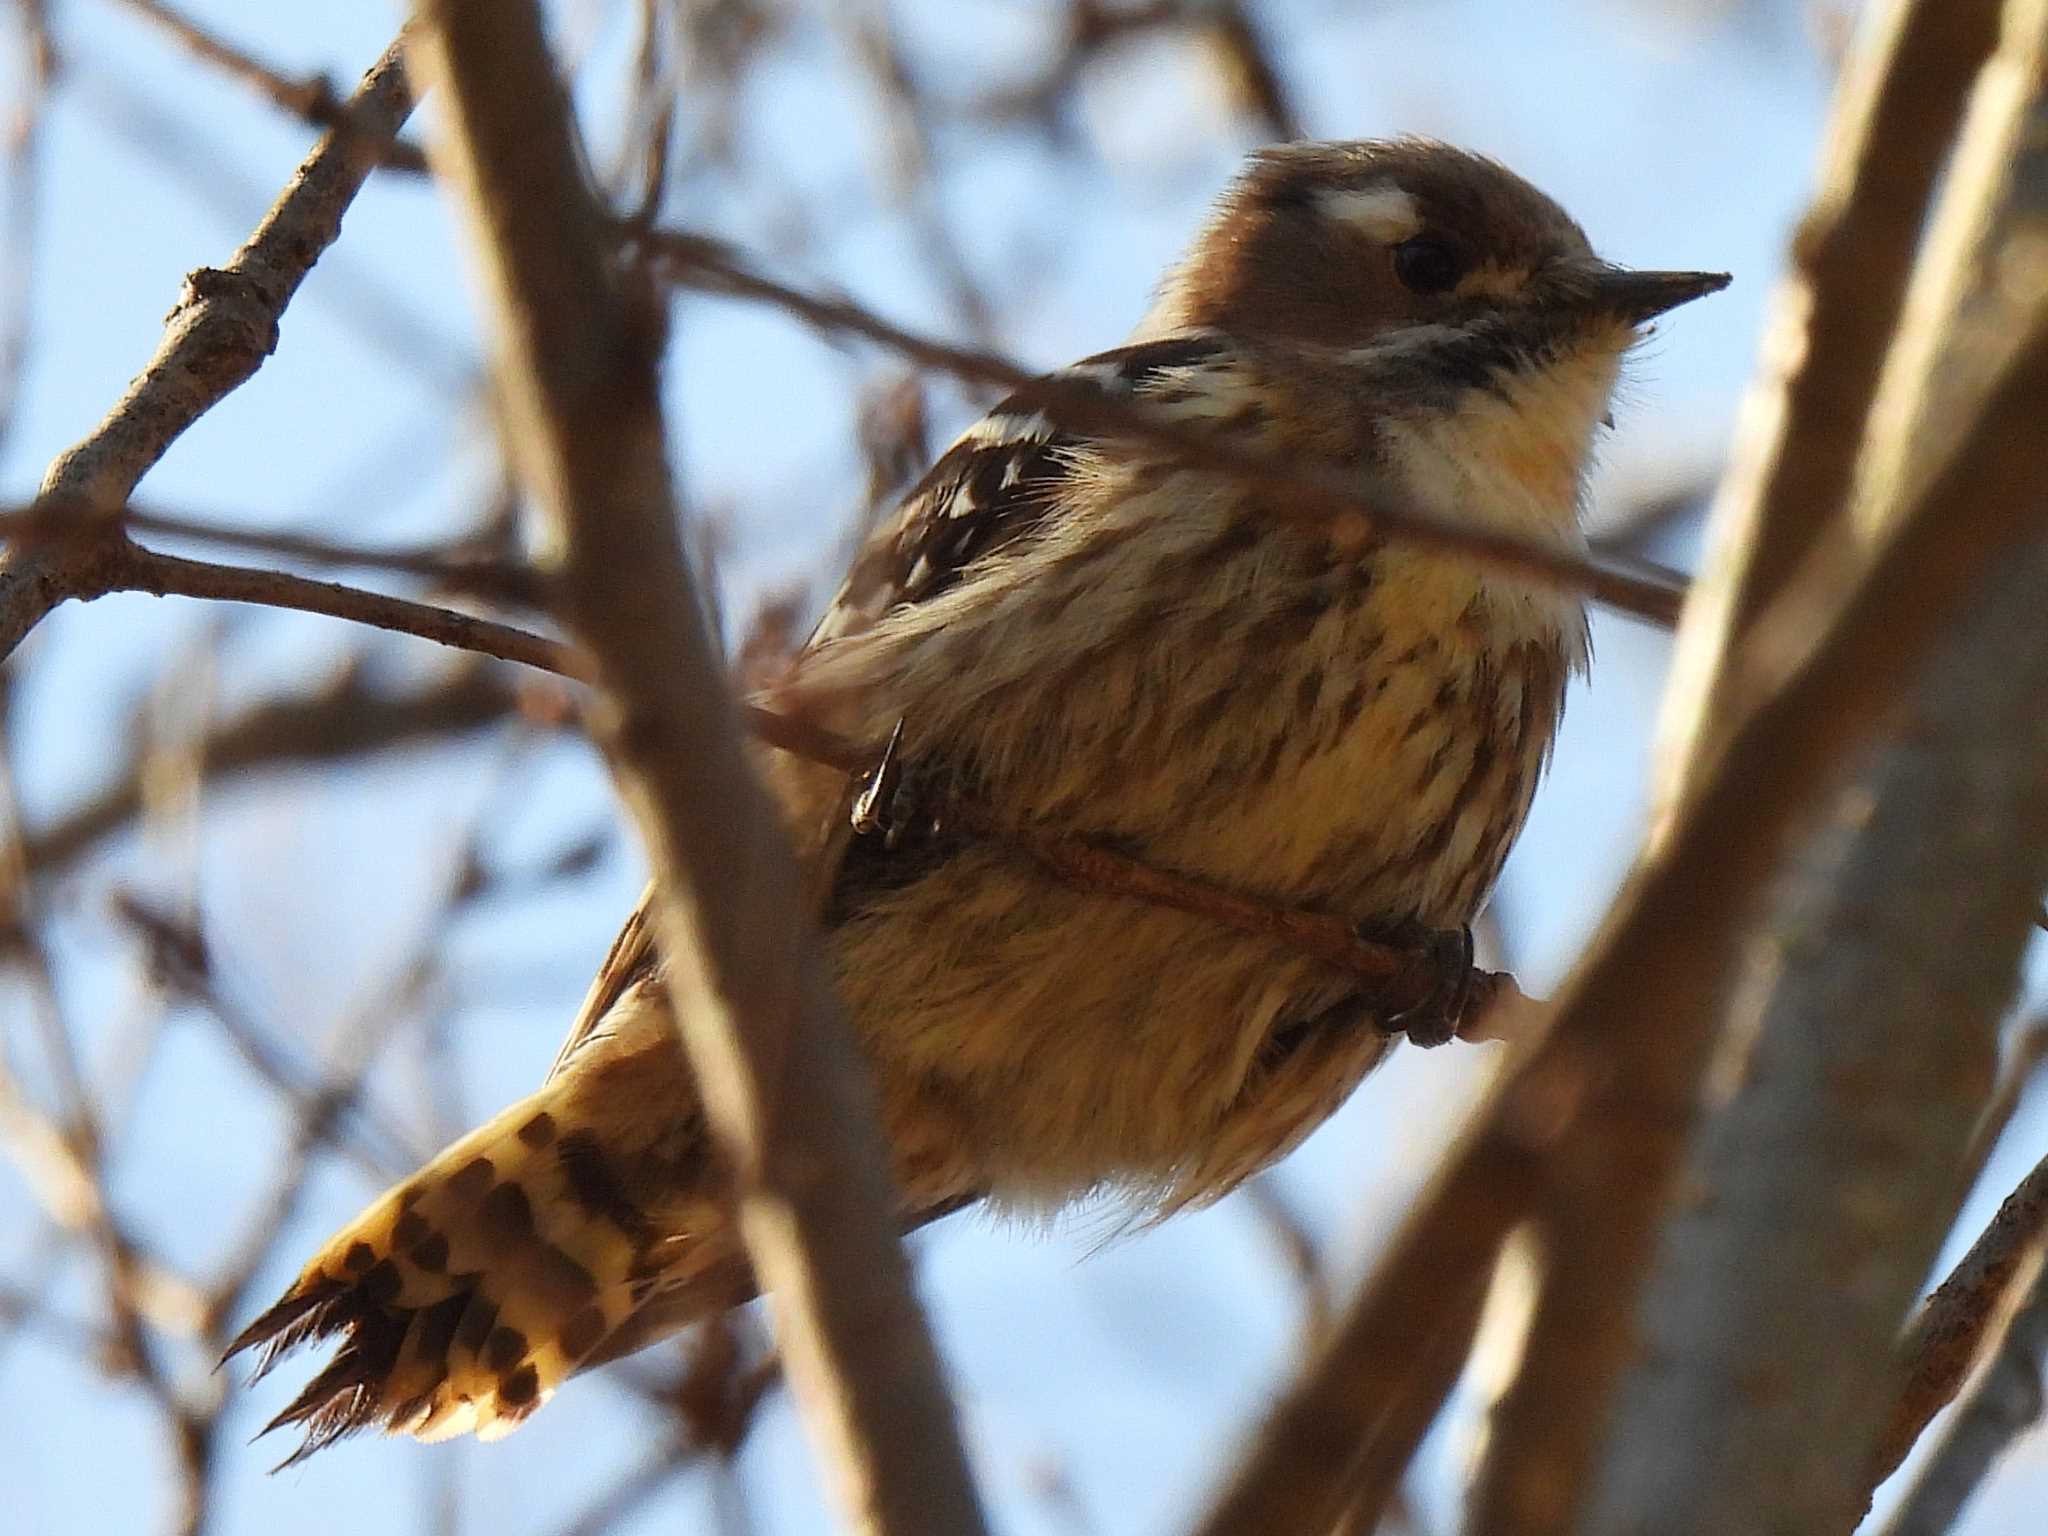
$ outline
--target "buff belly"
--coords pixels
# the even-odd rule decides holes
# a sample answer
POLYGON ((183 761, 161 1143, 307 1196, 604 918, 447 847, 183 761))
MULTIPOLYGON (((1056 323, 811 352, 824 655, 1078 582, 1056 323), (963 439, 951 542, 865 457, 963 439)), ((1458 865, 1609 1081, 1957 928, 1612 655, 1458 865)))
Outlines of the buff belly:
MULTIPOLYGON (((1058 693, 1042 690, 994 701, 980 739, 951 745, 977 769, 954 784, 1042 825, 1102 837, 1159 865, 1258 895, 1367 922, 1412 919, 1447 928, 1473 917, 1521 824, 1554 729, 1566 669, 1556 626, 1504 623, 1465 569, 1401 555, 1369 571, 1318 570, 1264 596, 1265 642, 1227 653, 1168 622, 1151 624, 1129 652, 1100 651, 1058 693), (1111 779, 1073 766, 1117 763, 1111 779)), ((1042 1207, 1106 1186, 1174 1206, 1217 1196, 1286 1151, 1336 1107, 1389 1049, 1368 995, 1335 969, 1208 919, 1060 884, 1018 853, 978 839, 935 856, 904 852, 908 870, 841 905, 830 941, 842 996, 874 1064, 902 1176, 914 1205, 973 1194, 1042 1207)))

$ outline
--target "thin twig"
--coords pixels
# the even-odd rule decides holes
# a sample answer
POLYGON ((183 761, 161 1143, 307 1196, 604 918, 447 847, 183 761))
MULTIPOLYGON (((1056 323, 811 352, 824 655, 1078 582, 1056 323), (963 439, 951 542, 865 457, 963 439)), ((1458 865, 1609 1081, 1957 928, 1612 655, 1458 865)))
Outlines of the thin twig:
POLYGON ((2040 1245, 2048 1233, 2048 1159, 2044 1159, 2021 1181, 1952 1272, 1928 1298, 1899 1341, 1896 1356, 1902 1384, 1873 1457, 1868 1483, 1873 1489, 1894 1473, 1937 1414, 1955 1398, 1982 1352, 1983 1342, 2028 1253, 2040 1245))
POLYGON ((922 367, 1009 392, 1064 427, 1155 445, 1184 463, 1255 484, 1268 494, 1271 514, 1333 539, 1382 536, 1437 548, 1551 587, 1581 594, 1659 627, 1671 628, 1686 597, 1684 582, 1641 566, 1592 560, 1559 546, 1425 511, 1394 482, 1361 469, 1336 472, 1273 453, 1250 450, 1220 435, 1170 419, 1085 377, 1038 374, 992 353, 936 341, 884 320, 850 300, 805 292, 758 272, 722 243, 690 232, 655 231, 636 235, 659 273, 675 283, 774 306, 821 330, 855 335, 884 346, 922 367))
MULTIPOLYGON (((325 75, 292 77, 258 59, 161 0, 117 0, 121 4, 159 26, 203 62, 256 90, 276 107, 312 127, 330 130, 350 128, 349 106, 325 75)), ((424 152, 413 145, 395 141, 375 146, 380 167, 424 176, 428 169, 424 152)))
MULTIPOLYGON (((125 504, 142 476, 195 420, 256 372, 275 344, 279 319, 318 257, 338 236, 343 214, 374 167, 376 147, 390 142, 411 112, 412 98, 395 45, 367 75, 348 105, 350 128, 325 135, 256 230, 223 269, 204 268, 190 275, 155 355, 92 434, 56 459, 44 476, 42 495, 111 512, 125 504)), ((58 546, 14 546, 0 563, 0 658, 11 653, 25 635, 69 593, 62 579, 63 551, 58 546)))
POLYGON ((88 588, 72 594, 86 600, 117 592, 137 592, 252 604, 318 614, 427 639, 446 646, 531 666, 581 681, 585 675, 579 655, 563 642, 444 607, 275 570, 220 564, 172 555, 128 543, 108 543, 67 576, 88 588))
POLYGON ((2009 1313, 1998 1351, 1957 1413, 1941 1441, 1884 1531, 1884 1536, 1942 1536, 1955 1530, 1963 1511, 2000 1456, 2043 1417, 2044 1372, 2048 1372, 2048 1264, 2038 1243, 2030 1255, 2033 1276, 2009 1313))
POLYGON ((102 540, 110 530, 182 539, 248 553, 268 555, 319 568, 371 570, 423 578, 451 590, 528 606, 541 606, 531 568, 501 560, 476 558, 462 547, 441 544, 404 548, 366 548, 300 533, 251 529, 184 513, 173 513, 131 504, 112 510, 46 498, 29 505, 0 509, 0 539, 32 543, 73 544, 102 540))

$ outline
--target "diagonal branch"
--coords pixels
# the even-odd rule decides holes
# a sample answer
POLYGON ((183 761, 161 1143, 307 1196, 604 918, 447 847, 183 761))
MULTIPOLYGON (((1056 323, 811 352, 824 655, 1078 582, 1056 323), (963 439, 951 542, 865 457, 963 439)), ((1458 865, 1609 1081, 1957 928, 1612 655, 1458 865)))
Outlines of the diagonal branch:
POLYGON ((2037 1164, 2012 1192, 1963 1258, 1922 1307, 1898 1343, 1896 1364, 1903 1382, 1880 1437, 1867 1482, 1873 1489, 1894 1473, 1937 1414, 1954 1399, 1978 1359, 1982 1345, 2028 1255, 2048 1240, 2048 1159, 2037 1164))
MULTIPOLYGON (((1642 1339, 1612 1415, 1629 1433, 1609 1437, 1591 1530, 1636 1530, 1646 1509, 1684 1510, 1672 1530, 1849 1529, 1869 1506, 1866 1468, 1893 1386, 1891 1343, 1967 1188, 1966 1148, 1994 1071, 1998 1025, 2011 1001, 2037 895, 2048 880, 2048 723, 2036 705, 2048 688, 2048 637, 2039 624, 2039 593, 2048 580, 2048 537, 2009 548, 1910 691, 1909 710, 1881 756, 1808 832, 1748 950, 1712 1080, 1721 1090, 1689 1156, 1681 1186, 1695 1195, 1671 1214, 1641 1311, 1642 1339)), ((2026 264, 2028 91, 1991 89, 1997 78, 2048 79, 2048 6, 2026 0, 1971 106, 1892 350, 1894 373, 1874 410, 1900 390, 1918 405, 1892 416, 1857 471, 1856 519, 1871 524, 1931 463, 2001 345, 1980 345, 1975 322, 2002 338, 2043 324, 2042 286, 2010 280, 2026 264)), ((1747 669, 1736 669, 1719 690, 1739 708, 1747 669)))
POLYGON ((579 680, 585 676, 581 656, 563 642, 452 609, 277 570, 213 563, 146 549, 128 542, 103 541, 70 566, 67 576, 83 599, 124 591, 245 603, 324 615, 423 638, 461 650, 517 662, 579 680))
POLYGON ((742 1235, 777 1308, 791 1378, 850 1520, 871 1532, 977 1532, 983 1524, 935 1351, 912 1293, 871 1093, 804 925, 793 856, 741 751, 739 720, 681 551, 670 485, 656 368, 662 334, 651 294, 626 291, 611 260, 610 234, 583 181, 564 98, 531 0, 440 0, 423 8, 414 58, 447 95, 442 168, 466 201, 474 249, 488 288, 512 450, 549 523, 550 558, 570 625, 595 662, 600 687, 590 715, 649 851, 675 1020, 736 1182, 742 1235))
POLYGON ((1792 243, 1790 269, 1778 287, 1742 434, 1709 523, 1714 536, 1695 614, 1678 635, 1663 724, 1663 793, 1673 800, 1689 788, 1685 775, 1700 764, 1686 749, 1728 707, 1717 660, 1777 594, 1797 564, 1844 512, 1865 430, 1937 176, 1945 163, 1969 87, 1997 36, 1995 0, 1891 0, 1867 18, 1844 70, 1823 152, 1819 190, 1792 243))
MULTIPOLYGON (((2048 316, 2024 333, 1984 406, 1958 428, 1941 469, 1876 535, 1854 547, 1816 550, 1767 615, 1769 665, 1756 709, 1711 754, 1670 833, 1651 843, 1560 999, 1547 1032, 1534 1037, 1392 1245, 1313 1372, 1283 1397, 1274 1418, 1305 1433, 1268 1435, 1201 1528, 1209 1536, 1250 1528, 1308 1531, 1327 1527, 1331 1463, 1316 1450, 1361 1439, 1365 1417, 1401 1390, 1400 1366, 1420 1317, 1436 1316, 1455 1287, 1489 1267, 1507 1231, 1529 1215, 1539 1192, 1612 1191, 1617 1167, 1632 1175, 1625 1195, 1573 1230, 1575 1289, 1546 1288, 1533 1339, 1572 1340, 1545 1379, 1597 1405, 1626 1361, 1634 1314, 1626 1302, 1653 1234, 1658 1198, 1684 1138, 1698 1069, 1711 1040, 1732 948, 1794 828, 1894 712, 1899 678, 1911 676, 1962 611, 1988 568, 2022 539, 2043 533, 2037 487, 2048 474, 2036 419, 2048 382, 2048 316)), ((1518 1439, 1519 1456, 1485 1498, 1474 1528, 1506 1533, 1568 1524, 1601 1421, 1575 1408, 1556 1417, 1562 1443, 1518 1439)))
MULTIPOLYGON (((2048 439, 2020 424, 2048 387, 2048 315, 2039 284, 2007 280, 2014 298, 1989 359, 1992 387, 1903 425, 1921 457, 1913 476, 1866 489, 1854 512, 1823 534, 1723 660, 1711 687, 1721 713, 1704 717, 1690 795, 1632 886, 1640 898, 1589 957, 1584 982, 1599 1032, 1581 1043, 1598 1053, 1580 1064, 1590 1101, 1555 1160, 1541 1211, 1551 1259, 1519 1372, 1502 1408, 1474 1519, 1503 1535, 1554 1528, 1583 1510, 1595 1477, 1619 1473, 1614 1456, 1600 1466, 1620 1380, 1638 1357, 1643 1285, 1670 1189, 1688 1140, 1741 945, 1765 910, 1766 887, 1881 724, 1897 725, 1901 704, 1932 675, 1928 663, 1982 606, 1993 573, 2028 559, 2045 530, 2038 486, 2048 475, 2048 439), (1776 770, 1750 750, 1782 730, 1776 770), (1745 805, 1726 799, 1736 771, 1750 774, 1745 805), (1792 722, 1783 711, 1802 696, 1816 717, 1792 722), (1637 963, 1632 999, 1617 984, 1628 961, 1637 963), (1699 835, 1717 823, 1729 844, 1705 847, 1699 835), (1650 921, 1680 926, 1683 934, 1650 935, 1650 921), (1645 1028, 1644 999, 1655 999, 1655 1027, 1645 1028), (1828 698, 1812 696, 1829 675, 1828 698)), ((1980 93, 1939 210, 1937 228, 1982 229, 2011 191, 2007 173, 2025 112, 1994 112, 1996 143, 1973 150, 1986 97, 1980 93)), ((1987 933, 1983 977, 1958 998, 1959 1024, 1983 1025, 1983 984, 2000 985, 2002 933, 1987 933)), ((1906 1296, 1895 1293, 1895 1310, 1875 1325, 1874 1355, 1896 1327, 1906 1296)), ((1603 1530, 1642 1516, 1641 1494, 1612 1510, 1603 1530)), ((1959 366, 1965 350, 1923 354, 1928 365, 1959 366)), ((1861 1469, 1868 1439, 1834 1463, 1861 1469)), ((1922 61, 1902 54, 1897 67, 1910 75, 1922 61)), ((1831 370, 1834 360, 1816 352, 1808 366, 1831 370)), ((2039 39, 2007 38, 2028 51, 2039 39)))
POLYGON ((848 299, 807 293, 756 271, 720 242, 687 232, 633 232, 669 281, 776 307, 821 330, 863 337, 923 367, 1009 392, 1063 427, 1156 445, 1181 461, 1273 492, 1272 514, 1332 537, 1377 535, 1442 549, 1551 587, 1579 593, 1660 627, 1671 628, 1686 597, 1684 580, 1645 563, 1592 559, 1563 547, 1427 511, 1390 479, 1353 465, 1340 472, 1242 446, 1218 433, 1171 420, 1080 375, 1039 375, 1005 358, 922 336, 874 315, 848 299))
MULTIPOLYGON (((192 423, 255 373, 275 345, 280 318, 314 263, 339 234, 342 216, 411 111, 412 97, 395 44, 366 76, 348 105, 348 126, 325 134, 251 237, 222 268, 202 268, 189 276, 156 353, 97 428, 48 467, 42 487, 43 497, 111 512, 124 504, 141 478, 192 423)), ((10 654, 30 630, 71 593, 64 550, 54 545, 16 544, 0 564, 0 659, 10 654)))
POLYGON ((1941 1536, 1955 1530, 1966 1506, 2001 1455, 2040 1421, 2044 1411, 2044 1377, 2048 1377, 2048 1258, 2037 1243, 2024 1259, 2033 1276, 2001 1311, 2007 1313, 1997 1350, 1885 1531, 1883 1536, 1941 1536))
MULTIPOLYGON (((321 129, 348 129, 352 124, 350 108, 325 75, 293 77, 269 65, 161 0, 118 0, 122 4, 162 29, 201 61, 256 90, 280 110, 321 129)), ((384 167, 422 175, 428 170, 424 154, 412 145, 395 141, 378 147, 378 163, 384 167)))

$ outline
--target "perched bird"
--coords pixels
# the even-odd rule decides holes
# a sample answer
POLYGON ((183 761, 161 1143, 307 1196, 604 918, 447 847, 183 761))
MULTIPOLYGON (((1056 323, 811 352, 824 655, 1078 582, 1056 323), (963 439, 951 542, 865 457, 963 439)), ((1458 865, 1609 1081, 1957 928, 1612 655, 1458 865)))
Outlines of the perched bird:
MULTIPOLYGON (((763 759, 800 852, 820 871, 821 921, 838 992, 874 1074, 908 1227, 979 1200, 1042 1210, 1108 1190, 1162 1212, 1218 1197, 1298 1143, 1383 1059, 1399 1024, 1355 974, 1203 916, 1062 883, 1006 842, 948 828, 944 806, 968 798, 1022 824, 1097 840, 1160 868, 1397 936, 1459 933, 1484 901, 1522 824, 1588 639, 1579 600, 1445 551, 1370 537, 1343 543, 1284 513, 1273 489, 1190 465, 1157 440, 1067 431, 1020 398, 999 406, 950 447, 865 545, 778 695, 849 738, 878 744, 896 732, 892 825, 847 834, 845 775, 777 754, 763 759)), ((1655 315, 1726 285, 1717 273, 1626 271, 1600 261, 1558 204, 1494 162, 1435 142, 1289 144, 1254 154, 1128 344, 1067 370, 1192 431, 1398 489, 1412 506, 1574 550, 1586 467, 1623 356, 1655 315)), ((280 1352, 334 1335, 339 1352, 277 1419, 306 1429, 302 1453, 370 1423, 430 1439, 511 1430, 575 1370, 614 1357, 752 1293, 716 1158, 670 1022, 644 906, 628 920, 544 1086, 438 1156, 339 1232, 233 1347, 280 1352)))

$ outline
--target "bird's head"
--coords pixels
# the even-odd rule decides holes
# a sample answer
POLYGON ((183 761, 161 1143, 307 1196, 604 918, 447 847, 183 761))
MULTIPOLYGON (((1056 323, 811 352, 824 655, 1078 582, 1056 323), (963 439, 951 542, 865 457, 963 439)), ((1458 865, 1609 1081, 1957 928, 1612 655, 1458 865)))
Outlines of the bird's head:
POLYGON ((1143 330, 1151 335, 1200 328, 1342 354, 1356 363, 1372 415, 1413 450, 1418 432, 1453 457, 1479 452, 1525 461, 1550 502, 1571 501, 1594 429, 1605 418, 1620 358, 1662 312, 1727 286, 1725 273, 1627 270, 1596 258, 1582 229, 1555 201, 1495 161, 1436 141, 1396 140, 1281 145, 1257 152, 1166 284, 1143 330))
POLYGON ((1555 201, 1497 162, 1445 144, 1416 139, 1282 145, 1258 151, 1221 201, 1216 214, 1166 284, 1149 329, 1208 328, 1332 347, 1363 347, 1418 328, 1441 334, 1479 330, 1508 347, 1519 337, 1524 356, 1503 350, 1502 364, 1532 360, 1545 345, 1620 352, 1636 339, 1641 325, 1671 308, 1727 286, 1727 274, 1683 271, 1630 271, 1595 258, 1583 230, 1555 201))

